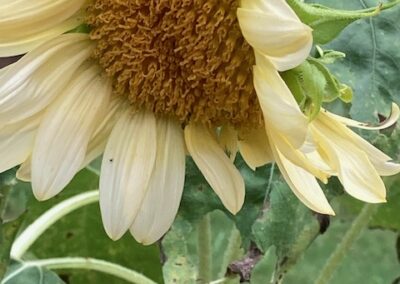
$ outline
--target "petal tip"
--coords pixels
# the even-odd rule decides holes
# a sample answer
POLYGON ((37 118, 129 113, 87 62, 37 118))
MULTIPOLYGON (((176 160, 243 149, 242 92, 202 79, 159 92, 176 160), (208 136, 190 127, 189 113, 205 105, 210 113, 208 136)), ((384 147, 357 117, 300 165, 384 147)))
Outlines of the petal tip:
POLYGON ((106 234, 107 234, 110 239, 114 241, 119 241, 117 240, 121 239, 124 234, 125 233, 115 230, 110 230, 105 227, 106 234))
POLYGON ((58 194, 49 194, 52 192, 49 190, 38 190, 37 187, 32 184, 33 192, 34 197, 39 201, 46 201, 52 198, 58 194))

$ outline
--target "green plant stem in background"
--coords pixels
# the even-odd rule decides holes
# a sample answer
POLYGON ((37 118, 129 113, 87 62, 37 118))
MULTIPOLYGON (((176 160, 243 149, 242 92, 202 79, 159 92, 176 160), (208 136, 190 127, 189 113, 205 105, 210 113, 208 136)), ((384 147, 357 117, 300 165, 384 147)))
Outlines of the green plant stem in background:
MULTIPOLYGON (((80 269, 93 270, 101 272, 118 277, 132 283, 141 284, 155 284, 157 283, 141 274, 135 271, 126 268, 116 264, 101 260, 91 258, 69 257, 64 258, 57 258, 25 262, 23 266, 19 270, 25 269, 29 267, 43 267, 51 270, 64 269, 80 269)), ((8 275, 3 281, 6 282, 14 276, 15 272, 8 275)))
POLYGON ((98 190, 94 191, 91 191, 80 194, 66 200, 58 204, 46 212, 38 218, 21 233, 17 238, 13 244, 11 250, 11 257, 15 259, 20 259, 29 248, 40 236, 43 232, 51 226, 57 221, 66 215, 73 211, 89 204, 97 202, 99 199, 99 194, 98 190))
POLYGON ((212 253, 211 242, 211 231, 210 216, 206 215, 200 222, 198 228, 198 250, 199 260, 198 277, 202 283, 209 283, 212 279, 212 261, 211 257, 212 253))
POLYGON ((375 213, 379 206, 372 204, 366 204, 363 208, 360 213, 353 222, 351 226, 344 236, 341 242, 339 243, 334 251, 323 268, 319 276, 315 282, 315 284, 325 284, 329 282, 337 268, 338 268, 354 242, 356 241, 363 231, 368 225, 371 218, 375 213))

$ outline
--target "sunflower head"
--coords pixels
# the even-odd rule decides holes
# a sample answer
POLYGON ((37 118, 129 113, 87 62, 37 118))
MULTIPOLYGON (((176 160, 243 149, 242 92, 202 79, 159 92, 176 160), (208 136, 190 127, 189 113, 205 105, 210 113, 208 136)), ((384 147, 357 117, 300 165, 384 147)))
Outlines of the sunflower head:
POLYGON ((96 0, 88 7, 87 23, 93 28, 89 37, 97 42, 94 56, 109 76, 113 79, 114 92, 128 98, 132 106, 149 110, 158 115, 165 115, 173 117, 184 123, 192 121, 217 126, 228 123, 238 127, 254 128, 262 125, 262 115, 253 85, 252 67, 256 62, 251 48, 244 39, 240 30, 236 14, 238 6, 237 0, 194 0, 176 1, 164 0, 158 1, 152 0, 122 1, 96 0))

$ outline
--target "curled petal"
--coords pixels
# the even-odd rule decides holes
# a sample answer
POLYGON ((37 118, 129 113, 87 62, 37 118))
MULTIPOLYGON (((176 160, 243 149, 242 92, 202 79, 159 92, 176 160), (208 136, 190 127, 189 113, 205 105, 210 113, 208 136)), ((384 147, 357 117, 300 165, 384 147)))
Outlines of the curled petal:
POLYGON ((283 18, 300 21, 300 20, 296 14, 287 3, 286 0, 271 0, 267 1, 263 0, 249 0, 247 1, 242 1, 241 4, 241 8, 252 10, 257 10, 263 12, 272 13, 278 15, 279 15, 283 18))
POLYGON ((294 148, 300 148, 305 142, 308 136, 308 122, 306 117, 301 111, 296 101, 288 88, 276 70, 267 62, 254 67, 254 84, 262 110, 265 122, 267 128, 282 133, 294 148))
POLYGON ((239 172, 226 155, 214 137, 206 126, 199 124, 192 123, 187 125, 184 132, 187 149, 207 181, 219 197, 224 205, 231 213, 236 214, 241 208, 244 202, 245 188, 244 182, 239 172))
POLYGON ((264 1, 265 3, 258 1, 243 1, 251 3, 243 5, 243 8, 239 8, 237 14, 240 26, 244 37, 255 50, 268 58, 277 70, 282 71, 291 69, 301 64, 308 56, 311 50, 313 41, 311 28, 302 23, 285 1, 278 1, 264 1))
POLYGON ((146 194, 155 163, 157 145, 156 144, 156 119, 152 113, 143 111, 132 114, 130 108, 122 114, 112 131, 103 156, 100 179, 100 205, 103 224, 107 233, 111 239, 116 240, 122 237, 125 232, 131 227, 140 209, 146 194))
POLYGON ((374 126, 368 123, 361 122, 344 117, 331 113, 327 111, 324 111, 325 114, 333 119, 342 123, 348 126, 362 129, 371 130, 380 130, 385 129, 393 125, 398 121, 400 114, 400 110, 397 104, 393 103, 392 104, 391 113, 387 119, 378 125, 374 126))

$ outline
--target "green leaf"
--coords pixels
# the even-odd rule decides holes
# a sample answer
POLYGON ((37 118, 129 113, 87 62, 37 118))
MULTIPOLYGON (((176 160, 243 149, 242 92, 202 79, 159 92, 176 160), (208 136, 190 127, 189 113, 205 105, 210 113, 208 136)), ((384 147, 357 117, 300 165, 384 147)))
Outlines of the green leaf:
POLYGON ((338 81, 331 73, 325 65, 321 63, 320 59, 309 58, 309 63, 319 70, 319 71, 324 77, 326 83, 325 85, 325 89, 319 91, 322 91, 322 95, 324 103, 325 102, 331 102, 341 96, 340 85, 338 81))
POLYGON ((5 277, 0 284, 21 284, 25 283, 34 284, 63 284, 65 283, 53 272, 42 267, 29 265, 19 262, 14 262, 9 268, 5 277))
MULTIPOLYGON (((207 283, 225 278, 229 264, 235 260, 240 259, 244 254, 241 245, 241 239, 239 231, 236 228, 235 223, 231 220, 221 211, 214 211, 206 215, 199 221, 194 223, 190 223, 182 218, 178 218, 171 229, 162 241, 162 249, 167 260, 163 267, 164 279, 165 283, 207 283)), ((230 283, 239 283, 234 279, 230 279, 230 283)))
POLYGON ((186 162, 186 171, 185 186, 182 200, 179 211, 180 216, 192 223, 196 222, 208 213, 217 209, 224 212, 235 221, 236 225, 241 233, 244 244, 244 248, 250 244, 251 226, 256 219, 262 207, 271 171, 271 165, 259 168, 255 171, 251 170, 245 163, 242 158, 238 155, 235 162, 236 167, 240 170, 246 185, 246 193, 245 202, 243 207, 238 214, 234 216, 226 210, 219 199, 213 191, 195 164, 192 159, 188 158, 186 162))
MULTIPOLYGON (((55 257, 65 257, 69 256, 84 257, 91 257, 104 260, 122 265, 133 270, 140 272, 158 283, 162 283, 162 274, 159 253, 159 251, 156 245, 146 247, 137 243, 130 234, 126 234, 121 240, 114 242, 108 238, 103 228, 98 204, 93 204, 82 208, 70 214, 63 218, 51 227, 38 239, 29 252, 33 259, 39 258, 43 259, 55 257)), ((61 194, 50 200, 45 202, 40 202, 32 200, 27 218, 30 223, 45 211, 60 201, 82 192, 98 188, 98 176, 87 170, 82 170, 74 179, 62 192, 61 194)), ((72 284, 88 283, 105 284, 112 283, 118 284, 127 283, 126 281, 107 275, 92 271, 65 270, 59 273, 72 284)))
MULTIPOLYGON (((400 2, 398 1, 393 1, 383 5, 377 5, 371 8, 366 8, 354 11, 355 10, 349 10, 347 11, 334 9, 318 4, 308 4, 298 0, 287 0, 288 3, 302 20, 302 21, 313 29, 314 42, 318 44, 325 44, 329 42, 339 35, 346 27, 355 21, 364 18, 378 15, 383 10, 389 8, 400 2)), ((328 5, 333 1, 329 1, 328 5)))
POLYGON ((316 50, 318 54, 317 58, 320 63, 327 64, 331 64, 337 61, 337 60, 345 58, 347 56, 343 53, 338 51, 332 50, 323 50, 320 46, 316 45, 316 50))
MULTIPOLYGON (((388 191, 387 203, 380 205, 376 213, 369 224, 371 228, 379 228, 397 231, 400 232, 400 218, 398 218, 400 211, 400 177, 396 176, 396 177, 385 179, 388 191)), ((335 201, 335 205, 338 218, 347 221, 351 220, 358 215, 363 205, 363 203, 347 195, 343 195, 335 201)))
POLYGON ((268 249, 268 250, 263 257, 257 264, 254 268, 252 272, 250 284, 262 284, 267 283, 273 278, 275 270, 276 262, 277 264, 276 248, 273 246, 268 249))
POLYGON ((260 248, 265 252, 268 251, 271 246, 275 246, 279 264, 275 273, 275 277, 281 277, 298 259, 303 252, 319 233, 320 227, 318 222, 311 211, 303 205, 291 191, 285 182, 277 180, 273 182, 268 207, 264 209, 263 215, 253 224, 253 232, 256 244, 260 248))
MULTIPOLYGON (((395 247, 396 243, 397 234, 391 231, 377 230, 367 230, 361 236, 353 245, 351 250, 347 251, 342 263, 333 276, 332 280, 327 283, 331 284, 354 283, 393 283, 394 279, 400 276, 400 265, 397 259, 395 247)), ((342 239, 344 234, 351 224, 344 223, 337 219, 331 225, 329 231, 316 239, 316 240, 305 253, 301 260, 287 275, 284 284, 313 283, 330 255, 342 239)))
POLYGON ((313 120, 319 112, 321 108, 322 102, 325 96, 334 96, 334 98, 339 97, 339 90, 330 90, 329 80, 333 81, 332 77, 327 69, 315 59, 310 58, 299 66, 291 70, 282 73, 282 77, 288 86, 299 104, 304 110, 310 120, 313 120))
POLYGON ((0 175, 0 230, 0 279, 4 275, 9 264, 10 260, 10 252, 12 244, 24 220, 26 210, 26 206, 28 201, 32 195, 27 184, 22 183, 15 179, 15 169, 13 169, 1 174, 0 175))
MULTIPOLYGON (((397 6, 387 11, 384 11, 377 17, 361 20, 354 24, 349 26, 339 37, 330 44, 323 48, 337 50, 346 53, 346 60, 340 60, 329 66, 337 78, 351 87, 354 92, 350 114, 353 118, 364 121, 378 122, 377 113, 389 113, 391 101, 400 104, 400 97, 399 93, 400 87, 399 72, 400 52, 400 39, 399 35, 400 25, 400 6, 397 6)), ((334 6, 339 9, 361 9, 378 6, 381 1, 375 0, 363 0, 341 1, 319 0, 318 3, 334 6)))

